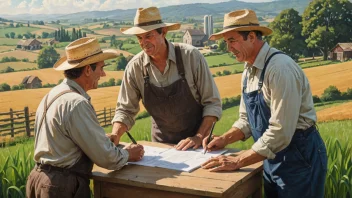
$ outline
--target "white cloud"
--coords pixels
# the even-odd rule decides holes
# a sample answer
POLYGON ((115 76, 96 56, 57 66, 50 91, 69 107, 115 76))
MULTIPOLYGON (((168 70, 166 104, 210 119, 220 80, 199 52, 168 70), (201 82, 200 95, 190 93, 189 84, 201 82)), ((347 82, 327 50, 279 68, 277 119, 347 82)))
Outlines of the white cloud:
MULTIPOLYGON (((20 14, 24 13, 37 14, 62 14, 97 10, 101 11, 117 9, 135 9, 141 7, 151 7, 149 6, 163 7, 173 5, 185 4, 194 3, 216 3, 223 2, 229 0, 191 0, 193 1, 185 0, 122 0, 106 0, 102 3, 100 3, 100 0, 21 0, 23 1, 17 0, 18 1, 10 0, 0 0, 0 13, 5 14, 20 14)), ((240 1, 253 2, 263 2, 274 1, 272 0, 242 0, 240 1)))

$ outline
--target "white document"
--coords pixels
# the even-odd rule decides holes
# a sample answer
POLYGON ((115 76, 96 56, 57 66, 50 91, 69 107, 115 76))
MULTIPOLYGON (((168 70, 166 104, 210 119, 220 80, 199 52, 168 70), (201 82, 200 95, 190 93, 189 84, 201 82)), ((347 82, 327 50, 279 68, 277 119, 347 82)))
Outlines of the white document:
POLYGON ((208 152, 205 154, 203 154, 203 150, 202 148, 194 150, 180 151, 173 148, 161 148, 148 146, 144 146, 145 154, 141 161, 135 162, 128 162, 131 164, 135 164, 145 166, 158 167, 176 170, 190 172, 199 167, 203 163, 212 157, 217 157, 228 150, 223 150, 208 152))

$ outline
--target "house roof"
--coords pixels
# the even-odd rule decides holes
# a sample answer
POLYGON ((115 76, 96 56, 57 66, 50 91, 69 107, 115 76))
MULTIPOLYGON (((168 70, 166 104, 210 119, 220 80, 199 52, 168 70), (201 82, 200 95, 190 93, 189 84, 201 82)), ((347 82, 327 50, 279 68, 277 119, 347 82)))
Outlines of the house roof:
POLYGON ((204 32, 200 31, 202 30, 192 29, 187 29, 186 32, 188 31, 189 32, 191 36, 204 36, 205 35, 204 32))
POLYGON ((17 45, 28 46, 29 46, 35 41, 39 42, 41 45, 41 42, 36 39, 31 39, 23 40, 24 39, 20 40, 17 44, 17 45))
POLYGON ((341 47, 343 50, 344 51, 352 51, 352 43, 338 43, 337 45, 341 47))
POLYGON ((29 76, 27 76, 22 80, 22 84, 27 84, 32 83, 35 78, 38 78, 39 81, 42 82, 37 76, 27 75, 29 76))

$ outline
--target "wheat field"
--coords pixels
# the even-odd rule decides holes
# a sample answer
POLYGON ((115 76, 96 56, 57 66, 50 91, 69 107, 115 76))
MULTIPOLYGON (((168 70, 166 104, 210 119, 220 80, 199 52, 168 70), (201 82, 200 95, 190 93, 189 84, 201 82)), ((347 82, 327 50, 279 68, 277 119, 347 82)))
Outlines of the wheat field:
POLYGON ((352 106, 352 102, 347 102, 349 103, 344 103, 340 105, 331 107, 317 112, 318 120, 320 122, 332 121, 341 120, 351 120, 352 118, 352 110, 351 112, 352 106))
MULTIPOLYGON (((36 63, 24 62, 7 62, 5 63, 0 63, 0 70, 3 70, 7 68, 8 66, 16 70, 18 70, 30 68, 37 68, 37 64, 36 63)), ((0 76, 0 81, 1 83, 2 79, 0 76)))
POLYGON ((18 59, 22 59, 26 58, 30 59, 28 60, 32 62, 35 60, 37 60, 38 54, 39 53, 36 53, 28 51, 19 50, 15 50, 15 51, 6 52, 2 53, 0 53, 0 59, 2 59, 2 58, 7 56, 8 57, 14 57, 18 59))
MULTIPOLYGON (((348 87, 352 88, 351 81, 352 83, 352 66, 350 61, 346 63, 336 64, 334 65, 322 66, 304 70, 309 79, 314 95, 321 95, 325 89, 330 85, 336 85, 341 91, 345 91, 348 87)), ((41 99, 50 89, 35 89, 33 90, 24 90, 4 92, 0 92, 0 112, 4 111, 8 111, 11 106, 14 109, 22 109, 26 106, 29 106, 30 110, 35 110, 41 99)), ((97 110, 106 107, 115 107, 118 93, 120 87, 116 86, 114 87, 100 88, 96 90, 89 91, 88 94, 91 95, 93 104, 97 110)), ((240 82, 241 78, 241 74, 236 74, 220 77, 216 77, 215 81, 219 89, 220 94, 222 98, 227 97, 231 97, 239 95, 241 92, 240 82)), ((0 84, 3 80, 4 76, 10 80, 18 77, 17 84, 25 75, 29 73, 38 75, 43 82, 50 81, 53 83, 57 83, 59 79, 63 79, 62 74, 52 69, 45 69, 43 70, 29 71, 25 73, 21 72, 2 74, 0 76, 0 84), (20 79, 19 74, 23 75, 20 79)), ((122 78, 123 72, 121 71, 107 71, 107 77, 101 79, 99 83, 106 81, 111 77, 118 78, 122 78)), ((344 110, 350 111, 349 107, 344 110)))

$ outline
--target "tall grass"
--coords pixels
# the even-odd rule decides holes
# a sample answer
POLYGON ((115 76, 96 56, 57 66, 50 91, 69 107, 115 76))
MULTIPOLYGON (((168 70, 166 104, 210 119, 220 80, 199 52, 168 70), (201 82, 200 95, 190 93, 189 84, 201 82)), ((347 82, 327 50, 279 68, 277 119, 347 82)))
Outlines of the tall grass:
POLYGON ((32 151, 33 153, 33 141, 29 141, 18 146, 1 149, 0 154, 0 197, 22 198, 25 197, 25 189, 27 178, 30 172, 34 166, 33 156, 32 151))
MULTIPOLYGON (((352 120, 345 121, 341 121, 322 123, 318 124, 320 133, 327 146, 328 158, 328 170, 325 188, 325 197, 328 198, 352 198, 352 159, 351 155, 352 151, 351 141, 352 127, 352 120)), ((20 144, 0 149, 0 197, 25 197, 25 185, 27 177, 34 166, 33 155, 33 139, 20 144)), ((232 125, 234 121, 238 119, 238 106, 223 111, 223 118, 215 125, 214 134, 220 135, 228 130, 232 125)), ((151 126, 150 117, 137 120, 131 132, 136 140, 142 140, 151 141, 151 136, 150 132, 151 126)), ((252 137, 244 142, 240 141, 228 146, 230 148, 249 149, 253 143, 252 137)), ((120 140, 124 142, 131 142, 125 134, 120 140)), ((104 130, 108 133, 111 132, 111 127, 108 127, 104 130)), ((91 183, 91 190, 93 186, 91 183)))

